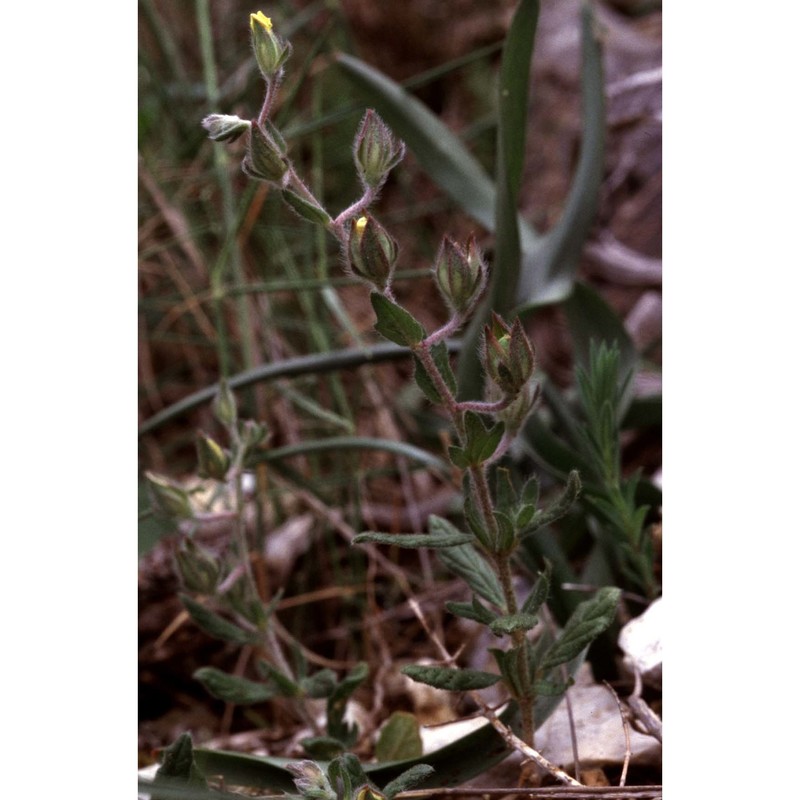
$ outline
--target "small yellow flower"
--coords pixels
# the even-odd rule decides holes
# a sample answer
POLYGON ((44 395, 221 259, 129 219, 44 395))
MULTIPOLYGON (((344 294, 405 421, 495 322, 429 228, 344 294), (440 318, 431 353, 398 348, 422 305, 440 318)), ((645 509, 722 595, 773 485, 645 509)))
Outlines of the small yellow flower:
POLYGON ((250 21, 251 29, 255 31, 255 24, 257 23, 267 30, 267 32, 271 32, 273 27, 271 19, 265 15, 261 10, 256 13, 250 13, 250 21))
POLYGON ((355 226, 357 235, 361 238, 367 225, 368 221, 365 216, 361 216, 356 222, 355 226))

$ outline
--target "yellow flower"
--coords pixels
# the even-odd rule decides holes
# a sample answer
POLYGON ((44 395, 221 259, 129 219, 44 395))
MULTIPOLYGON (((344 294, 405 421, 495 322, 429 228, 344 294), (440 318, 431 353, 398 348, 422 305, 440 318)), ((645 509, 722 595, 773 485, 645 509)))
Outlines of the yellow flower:
POLYGON ((265 28, 267 32, 271 32, 273 27, 271 19, 265 15, 261 10, 256 13, 250 13, 250 21, 251 29, 255 32, 255 24, 257 23, 265 28))

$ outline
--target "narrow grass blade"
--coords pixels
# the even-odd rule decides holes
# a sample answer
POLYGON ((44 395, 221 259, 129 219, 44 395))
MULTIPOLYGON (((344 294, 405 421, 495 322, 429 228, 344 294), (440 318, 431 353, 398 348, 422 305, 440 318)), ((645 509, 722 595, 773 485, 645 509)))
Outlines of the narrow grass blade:
MULTIPOLYGON (((346 369, 372 363, 402 359, 411 357, 411 352, 407 349, 391 343, 382 343, 369 347, 361 347, 289 359, 275 363, 262 365, 239 373, 230 377, 227 382, 231 389, 240 389, 257 383, 302 375, 319 374, 341 369, 346 369)), ((192 394, 152 416, 139 427, 139 437, 155 430, 164 424, 212 400, 218 390, 218 385, 214 384, 192 394)), ((448 343, 448 348, 455 351, 461 346, 458 342, 448 343)))

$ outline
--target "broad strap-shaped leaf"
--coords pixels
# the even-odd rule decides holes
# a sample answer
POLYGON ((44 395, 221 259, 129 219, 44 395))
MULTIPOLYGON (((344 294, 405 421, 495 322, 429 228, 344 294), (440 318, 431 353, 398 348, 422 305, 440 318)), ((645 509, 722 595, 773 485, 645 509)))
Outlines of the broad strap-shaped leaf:
POLYGON ((495 231, 496 237, 495 255, 489 291, 489 307, 498 313, 505 314, 515 306, 520 279, 521 253, 518 220, 518 198, 524 166, 526 134, 529 126, 528 112, 529 82, 534 39, 538 22, 539 0, 521 0, 518 4, 505 41, 500 71, 498 98, 497 164, 496 186, 497 194, 495 231))
POLYGON ((419 723, 412 713, 401 711, 394 711, 382 728, 375 746, 375 756, 380 761, 386 762, 417 758, 422 755, 422 742, 419 723))
POLYGON ((216 638, 240 644, 248 644, 254 642, 254 634, 245 630, 222 617, 186 595, 180 595, 180 599, 192 619, 204 632, 216 638))
POLYGON ((416 681, 441 689, 451 691, 464 691, 482 689, 493 685, 500 680, 502 676, 477 670, 423 665, 410 665, 403 668, 401 672, 416 681))
POLYGON ((491 567, 472 545, 464 545, 436 551, 438 558, 446 568, 463 579, 475 593, 502 609, 505 605, 503 593, 498 578, 491 567))
POLYGON ((207 691, 213 696, 223 701, 242 705, 248 705, 266 701, 276 694, 275 689, 268 684, 256 682, 237 676, 231 675, 213 667, 203 667, 193 672, 193 677, 201 682, 207 691))
POLYGON ((579 604, 567 622, 560 636, 544 655, 539 665, 542 670, 546 670, 575 658, 589 644, 611 625, 615 616, 621 590, 615 587, 606 587, 599 590, 593 598, 579 604))
POLYGON ((526 248, 523 240, 523 262, 517 300, 523 309, 559 302, 570 294, 583 248, 596 216, 600 187, 603 179, 606 130, 604 75, 601 45, 593 12, 589 4, 584 2, 581 14, 582 61, 581 86, 583 126, 580 155, 561 217, 535 249, 526 248))
POLYGON ((397 344, 409 347, 413 347, 421 342, 425 336, 425 332, 421 324, 407 311, 378 292, 372 292, 370 296, 371 302, 377 318, 375 329, 384 337, 397 344))

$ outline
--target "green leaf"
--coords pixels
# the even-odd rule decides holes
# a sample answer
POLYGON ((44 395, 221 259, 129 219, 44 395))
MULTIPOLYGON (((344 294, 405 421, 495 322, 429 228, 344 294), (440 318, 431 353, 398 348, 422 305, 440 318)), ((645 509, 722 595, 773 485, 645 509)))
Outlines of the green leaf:
POLYGON ((538 21, 539 0, 520 0, 505 41, 500 71, 497 143, 497 168, 496 185, 497 195, 495 233, 495 256, 489 292, 489 306, 498 313, 505 314, 515 306, 520 278, 521 256, 517 206, 521 180, 524 168, 526 134, 529 124, 528 114, 529 80, 534 39, 538 21))
POLYGON ((451 691, 463 691, 481 689, 494 685, 502 678, 498 675, 477 670, 419 665, 412 665, 402 668, 401 672, 416 681, 441 689, 451 691))
POLYGON ((485 625, 491 624, 498 616, 484 606, 480 602, 474 595, 471 603, 463 603, 448 601, 444 604, 449 612, 457 616, 475 621, 485 625))
POLYGON ((605 587, 597 592, 595 597, 579 604, 567 622, 561 634, 553 645, 545 654, 540 664, 541 670, 546 670, 570 660, 580 654, 582 650, 610 626, 614 619, 621 592, 617 587, 605 587))
POLYGON ((509 635, 518 630, 528 631, 534 628, 538 621, 537 617, 531 614, 525 613, 517 613, 519 614, 508 615, 500 617, 493 621, 489 626, 492 633, 498 636, 505 635, 509 635))
POLYGON ((183 779, 187 784, 206 787, 207 783, 197 769, 194 758, 192 739, 190 733, 184 733, 172 744, 163 751, 162 763, 156 774, 157 778, 172 778, 183 779))
POLYGON ((552 574, 552 564, 549 560, 545 559, 545 570, 540 575, 528 597, 521 608, 524 613, 535 614, 542 606, 546 601, 549 594, 552 574))
POLYGON ((512 552, 516 545, 517 541, 517 531, 511 518, 501 511, 495 511, 494 516, 498 529, 498 540, 491 549, 493 553, 502 554, 508 554, 512 552))
POLYGON ((377 321, 374 327, 382 336, 399 345, 413 347, 423 340, 425 336, 425 331, 419 322, 407 311, 378 292, 372 292, 370 297, 373 308, 377 317, 377 321))
POLYGON ((297 697, 303 693, 301 686, 267 662, 259 659, 256 664, 259 675, 264 678, 274 682, 276 689, 276 694, 283 697, 297 697))
POLYGON ((381 729, 375 748, 375 755, 378 761, 395 761, 416 758, 422 755, 422 742, 419 724, 413 714, 401 711, 395 711, 381 729))
POLYGON ((455 531, 450 533, 445 532, 424 534, 395 534, 375 532, 366 532, 356 535, 353 539, 354 544, 370 542, 380 544, 397 546, 403 548, 420 548, 425 547, 437 549, 467 544, 473 542, 473 537, 468 534, 455 531))
POLYGON ((543 680, 534 682, 534 690, 537 695, 554 696, 560 696, 574 683, 573 679, 567 682, 545 681, 543 680))
POLYGON ((308 221, 328 227, 333 222, 328 213, 319 205, 311 202, 307 199, 302 197, 289 189, 284 189, 281 194, 284 201, 300 216, 308 221))
POLYGON ((475 593, 499 607, 504 607, 504 596, 498 579, 493 570, 482 556, 469 544, 437 551, 437 555, 439 559, 446 568, 463 579, 475 593))
POLYGON ((216 698, 231 703, 243 705, 248 705, 266 701, 275 695, 275 690, 268 685, 225 673, 213 667, 203 667, 193 672, 193 677, 201 682, 207 691, 216 698))
POLYGON ((534 532, 538 529, 551 524, 566 514, 575 502, 581 490, 581 484, 578 472, 573 469, 569 474, 566 486, 560 495, 545 509, 535 514, 532 520, 522 534, 526 535, 534 532))
POLYGON ((320 699, 329 697, 334 690, 337 684, 335 671, 329 669, 323 669, 309 677, 305 678, 300 681, 300 685, 303 691, 311 698, 320 699))
POLYGON ((225 641, 229 641, 239 644, 248 644, 254 642, 254 634, 244 630, 203 606, 186 595, 180 595, 180 599, 193 621, 205 632, 211 636, 225 641))
POLYGON ((594 222, 604 173, 606 124, 604 75, 601 44, 591 6, 584 2, 581 21, 582 57, 581 85, 583 116, 582 140, 579 159, 561 217, 540 243, 535 251, 525 248, 518 298, 523 310, 549 303, 559 302, 569 295, 586 239, 594 222))
POLYGON ((417 764, 404 772, 385 786, 382 793, 389 800, 393 800, 396 794, 403 791, 408 791, 430 776, 434 773, 434 768, 427 764, 417 764))
POLYGON ((504 432, 504 424, 498 421, 490 428, 486 427, 478 413, 467 411, 464 418, 465 428, 465 437, 464 454, 469 466, 478 466, 490 458, 497 448, 504 432))

